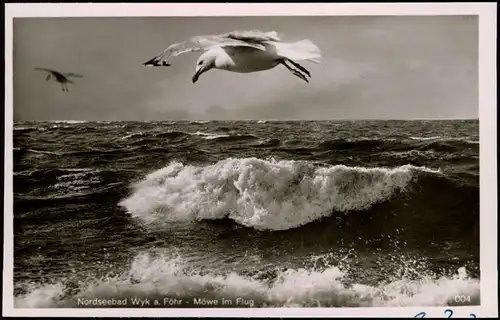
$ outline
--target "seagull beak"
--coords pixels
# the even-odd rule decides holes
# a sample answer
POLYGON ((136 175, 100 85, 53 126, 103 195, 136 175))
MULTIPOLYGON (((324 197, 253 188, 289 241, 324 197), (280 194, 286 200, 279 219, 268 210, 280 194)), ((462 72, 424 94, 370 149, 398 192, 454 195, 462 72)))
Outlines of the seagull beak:
POLYGON ((193 83, 196 83, 197 82, 200 75, 204 72, 204 68, 202 67, 200 67, 196 72, 193 77, 192 80, 193 83))

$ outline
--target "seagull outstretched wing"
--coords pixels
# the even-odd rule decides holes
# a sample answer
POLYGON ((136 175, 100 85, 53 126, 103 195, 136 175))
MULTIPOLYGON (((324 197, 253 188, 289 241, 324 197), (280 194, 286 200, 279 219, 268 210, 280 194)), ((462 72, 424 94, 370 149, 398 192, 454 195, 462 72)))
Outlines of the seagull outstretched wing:
POLYGON ((53 74, 54 75, 55 75, 67 78, 68 77, 83 78, 83 75, 75 73, 64 73, 54 70, 46 68, 42 68, 36 67, 35 70, 48 72, 53 74))
POLYGON ((83 75, 82 75, 75 73, 65 73, 64 76, 68 77, 83 78, 83 75))
POLYGON ((54 75, 65 77, 63 74, 57 71, 51 69, 43 68, 36 67, 35 69, 34 67, 35 70, 48 72, 54 75))
POLYGON ((222 35, 223 37, 233 39, 254 43, 261 43, 269 41, 279 42, 281 40, 276 31, 266 32, 262 32, 258 30, 249 30, 237 31, 237 30, 222 35))
POLYGON ((217 35, 196 36, 179 43, 172 44, 162 52, 142 64, 146 66, 170 66, 172 58, 181 54, 189 52, 203 51, 207 50, 213 46, 237 46, 252 47, 261 50, 265 50, 264 44, 269 41, 281 41, 275 31, 269 32, 263 32, 256 30, 252 30, 248 31, 233 31, 228 33, 217 35))

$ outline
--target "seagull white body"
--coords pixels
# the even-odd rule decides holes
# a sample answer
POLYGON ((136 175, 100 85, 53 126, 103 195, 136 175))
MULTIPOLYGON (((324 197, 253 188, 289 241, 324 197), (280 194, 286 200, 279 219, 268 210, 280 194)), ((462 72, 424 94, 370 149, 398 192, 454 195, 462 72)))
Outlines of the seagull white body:
POLYGON ((275 56, 266 51, 261 50, 249 47, 221 47, 217 46, 207 51, 201 56, 199 61, 203 61, 212 57, 215 57, 214 68, 241 73, 247 73, 268 70, 273 68, 279 64, 275 56))
POLYGON ((200 75, 213 68, 233 72, 248 73, 268 70, 282 64, 295 75, 308 83, 307 76, 311 77, 309 71, 295 61, 307 60, 318 64, 321 58, 320 49, 309 40, 305 40, 289 43, 281 42, 275 31, 265 33, 253 30, 254 31, 235 31, 222 35, 194 37, 183 42, 171 45, 160 54, 144 63, 147 66, 170 66, 170 58, 186 52, 199 51, 205 51, 198 59, 193 80, 193 84, 197 81, 200 75), (288 62, 297 68, 297 70, 287 64, 288 62))

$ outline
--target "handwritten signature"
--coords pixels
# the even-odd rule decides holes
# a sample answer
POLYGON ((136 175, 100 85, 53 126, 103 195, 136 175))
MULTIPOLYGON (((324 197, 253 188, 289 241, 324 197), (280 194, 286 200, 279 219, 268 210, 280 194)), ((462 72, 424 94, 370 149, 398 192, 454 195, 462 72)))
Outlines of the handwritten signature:
MULTIPOLYGON (((453 311, 451 309, 447 309, 443 312, 448 315, 448 318, 451 318, 453 314, 453 311)), ((414 316, 416 317, 413 318, 425 318, 426 314, 426 312, 421 312, 414 316)), ((472 313, 469 315, 473 318, 476 318, 476 315, 472 313)))

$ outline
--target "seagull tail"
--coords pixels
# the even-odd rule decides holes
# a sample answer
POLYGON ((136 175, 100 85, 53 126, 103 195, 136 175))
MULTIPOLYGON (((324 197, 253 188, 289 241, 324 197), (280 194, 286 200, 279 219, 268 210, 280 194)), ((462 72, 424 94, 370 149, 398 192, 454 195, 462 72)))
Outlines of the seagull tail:
POLYGON ((320 63, 322 56, 319 47, 314 44, 309 40, 305 39, 296 42, 290 43, 279 42, 274 44, 276 48, 277 54, 285 58, 298 61, 305 60, 316 63, 320 63))

